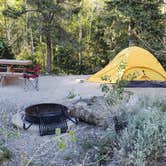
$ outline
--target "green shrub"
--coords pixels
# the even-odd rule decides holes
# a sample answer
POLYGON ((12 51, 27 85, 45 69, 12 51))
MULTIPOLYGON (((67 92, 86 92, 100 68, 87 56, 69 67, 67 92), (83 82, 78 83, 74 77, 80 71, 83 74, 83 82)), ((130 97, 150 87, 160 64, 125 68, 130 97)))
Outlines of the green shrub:
POLYGON ((14 57, 14 55, 10 47, 6 45, 4 41, 3 42, 2 38, 0 38, 0 59, 13 59, 14 57))
POLYGON ((72 91, 69 91, 68 96, 67 94, 67 99, 72 99, 76 97, 78 95, 74 93, 76 92, 72 91))
POLYGON ((54 139, 56 144, 59 149, 59 150, 63 150, 67 147, 70 142, 76 142, 77 141, 77 137, 76 137, 74 132, 71 130, 68 131, 68 135, 64 138, 62 134, 61 136, 62 132, 61 134, 61 129, 60 128, 56 128, 55 132, 55 136, 54 139))
MULTIPOLYGON (((125 89, 124 86, 126 86, 128 82, 124 80, 120 80, 115 84, 110 85, 106 84, 101 84, 101 90, 104 94, 104 96, 106 100, 106 102, 110 105, 120 104, 121 103, 125 101, 125 103, 126 101, 127 103, 130 98, 130 97, 133 93, 125 89)), ((107 78, 103 78, 103 80, 107 80, 107 78)))
POLYGON ((6 148, 2 148, 4 149, 0 149, 0 162, 3 162, 10 159, 12 155, 10 151, 6 148))
POLYGON ((114 153, 114 158, 121 163, 119 165, 136 166, 141 166, 158 165, 163 157, 162 155, 165 153, 166 145, 166 122, 165 99, 153 99, 149 97, 144 96, 139 99, 134 105, 125 105, 123 102, 123 107, 119 107, 120 111, 113 117, 115 130, 111 129, 108 133, 108 130, 106 134, 100 141, 98 157, 102 159, 101 162, 109 160, 110 156, 114 153))
MULTIPOLYGON (((151 161, 153 163, 157 162, 157 160, 163 152, 166 147, 166 112, 161 111, 161 107, 155 106, 152 104, 151 106, 146 105, 146 107, 137 107, 131 112, 125 112, 126 115, 127 113, 126 119, 127 123, 128 123, 126 128, 120 132, 117 142, 118 142, 118 149, 122 158, 125 158, 126 160, 127 165, 134 165, 139 166, 150 165, 151 161)), ((142 101, 139 105, 140 106, 141 106, 142 101)), ((123 116, 123 113, 120 115, 123 116)))
POLYGON ((12 155, 11 151, 7 148, 4 146, 4 142, 0 142, 0 164, 5 161, 11 159, 12 155))

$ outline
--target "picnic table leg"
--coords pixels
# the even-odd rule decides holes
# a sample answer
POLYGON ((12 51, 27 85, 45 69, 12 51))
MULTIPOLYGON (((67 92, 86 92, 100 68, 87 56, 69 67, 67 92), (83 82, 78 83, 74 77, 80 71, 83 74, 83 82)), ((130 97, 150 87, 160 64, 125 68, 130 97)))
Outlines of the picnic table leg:
POLYGON ((27 88, 26 85, 27 87, 27 81, 25 77, 24 79, 24 90, 28 89, 27 88))
POLYGON ((2 76, 1 81, 1 85, 2 87, 6 85, 6 80, 7 82, 6 77, 7 76, 2 76))
POLYGON ((36 81, 35 84, 35 88, 38 92, 39 90, 39 81, 38 77, 34 80, 36 81))

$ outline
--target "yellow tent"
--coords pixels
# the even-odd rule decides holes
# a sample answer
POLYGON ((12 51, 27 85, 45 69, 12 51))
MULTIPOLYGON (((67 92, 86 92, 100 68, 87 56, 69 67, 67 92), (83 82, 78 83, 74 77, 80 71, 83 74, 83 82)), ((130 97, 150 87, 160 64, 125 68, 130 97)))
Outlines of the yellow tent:
POLYGON ((95 82, 100 82, 102 83, 107 82, 112 83, 116 83, 117 80, 124 80, 143 81, 159 81, 161 82, 166 81, 166 73, 165 71, 157 59, 148 51, 142 48, 134 46, 126 48, 116 55, 116 56, 107 66, 89 78, 88 77, 88 81, 95 82), (109 81, 107 80, 104 81, 102 78, 105 77, 109 77, 110 79, 109 81))

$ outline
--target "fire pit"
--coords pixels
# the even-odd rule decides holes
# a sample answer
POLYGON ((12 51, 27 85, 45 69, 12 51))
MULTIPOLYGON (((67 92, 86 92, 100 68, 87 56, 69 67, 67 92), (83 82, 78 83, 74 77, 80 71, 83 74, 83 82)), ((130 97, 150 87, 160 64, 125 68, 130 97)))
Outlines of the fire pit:
POLYGON ((49 103, 45 103, 43 104, 39 104, 30 106, 25 109, 25 113, 22 118, 23 120, 23 127, 26 131, 27 130, 34 124, 40 125, 39 126, 39 132, 41 136, 51 134, 55 134, 55 132, 56 128, 60 128, 62 133, 66 132, 68 128, 67 121, 67 120, 71 120, 72 122, 77 123, 77 121, 72 119, 69 115, 68 113, 68 109, 66 106, 59 104, 49 103), (26 122, 29 122, 29 125, 26 124, 26 122))

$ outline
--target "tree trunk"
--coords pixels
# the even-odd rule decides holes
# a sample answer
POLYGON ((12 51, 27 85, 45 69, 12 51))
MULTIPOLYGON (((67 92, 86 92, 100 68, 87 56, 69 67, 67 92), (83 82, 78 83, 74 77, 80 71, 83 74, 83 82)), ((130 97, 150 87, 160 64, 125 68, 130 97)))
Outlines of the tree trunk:
POLYGON ((46 38, 46 45, 47 49, 46 52, 47 50, 46 55, 46 70, 50 75, 51 69, 51 56, 52 58, 51 53, 51 49, 52 51, 51 46, 51 39, 50 35, 47 35, 46 38))
POLYGON ((33 57, 34 53, 34 41, 32 29, 30 26, 30 36, 31 50, 32 58, 35 58, 33 57))
MULTIPOLYGON (((163 37, 164 47, 164 51, 166 51, 166 21, 164 25, 165 27, 165 31, 163 37)), ((163 8, 162 9, 162 13, 165 14, 166 14, 166 0, 164 0, 163 8)))
POLYGON ((128 28, 128 37, 129 35, 128 40, 129 44, 127 45, 132 46, 133 42, 132 40, 132 36, 131 33, 132 35, 131 31, 132 31, 131 23, 129 23, 128 28))
POLYGON ((40 34, 39 38, 40 44, 40 48, 42 55, 42 66, 44 69, 45 65, 45 54, 42 43, 42 35, 40 34))
POLYGON ((9 45, 11 45, 11 37, 12 39, 11 34, 11 20, 9 18, 9 24, 7 30, 7 36, 6 34, 9 45))
POLYGON ((128 26, 128 34, 129 46, 133 46, 134 44, 134 38, 133 33, 134 25, 134 21, 130 20, 130 22, 128 26))
POLYGON ((80 11, 79 20, 79 63, 80 69, 79 70, 79 74, 82 74, 82 14, 80 11))

